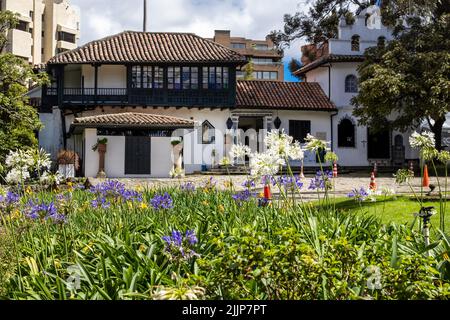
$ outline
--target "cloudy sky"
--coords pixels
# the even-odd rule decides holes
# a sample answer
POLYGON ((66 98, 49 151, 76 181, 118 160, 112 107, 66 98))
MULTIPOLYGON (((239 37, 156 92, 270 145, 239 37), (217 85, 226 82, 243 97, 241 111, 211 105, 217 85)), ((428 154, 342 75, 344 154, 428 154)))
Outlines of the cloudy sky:
MULTIPOLYGON (((231 30, 231 35, 257 39, 263 39, 272 30, 283 28, 283 14, 288 13, 293 13, 297 10, 304 10, 306 0, 147 0, 148 4, 148 31, 192 32, 204 37, 212 37, 215 29, 224 29, 231 30)), ((81 35, 80 44, 126 30, 142 30, 143 0, 71 0, 71 3, 79 8, 81 13, 81 35)), ((295 42, 286 53, 285 62, 287 63, 293 55, 299 59, 301 42, 295 42)), ((292 80, 288 72, 286 72, 286 80, 292 80)))

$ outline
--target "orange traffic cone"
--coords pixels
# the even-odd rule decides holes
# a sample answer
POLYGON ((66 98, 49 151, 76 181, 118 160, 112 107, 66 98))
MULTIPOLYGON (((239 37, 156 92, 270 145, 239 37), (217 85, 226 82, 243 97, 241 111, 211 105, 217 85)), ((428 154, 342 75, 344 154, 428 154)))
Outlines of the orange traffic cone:
POLYGON ((264 186, 264 196, 265 200, 271 200, 272 198, 270 187, 271 186, 268 185, 264 186))
POLYGON ((338 175, 337 164, 338 163, 334 162, 333 169, 333 178, 337 178, 338 175))
POLYGON ((429 187, 430 183, 430 179, 429 178, 427 165, 424 166, 423 181, 423 187, 429 187))
POLYGON ((377 185, 375 179, 375 175, 373 171, 371 174, 371 179, 369 187, 370 190, 375 191, 377 189, 377 185))

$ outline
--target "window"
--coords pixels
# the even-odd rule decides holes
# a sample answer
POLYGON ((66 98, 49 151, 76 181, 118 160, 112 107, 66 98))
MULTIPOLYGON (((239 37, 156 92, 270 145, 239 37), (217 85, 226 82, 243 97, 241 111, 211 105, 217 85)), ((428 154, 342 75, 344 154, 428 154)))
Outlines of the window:
POLYGON ((33 28, 29 28, 29 31, 32 36, 33 36, 33 28))
POLYGON ((153 86, 153 78, 152 67, 150 66, 142 66, 142 88, 152 88, 153 86))
POLYGON ((57 36, 57 40, 59 41, 63 41, 67 42, 74 43, 76 42, 76 38, 75 34, 68 33, 63 31, 59 31, 57 36))
POLYGON ((18 24, 15 27, 15 29, 27 32, 28 30, 28 22, 20 20, 19 20, 18 24))
POLYGON ((142 67, 140 66, 133 66, 132 69, 132 87, 135 88, 141 88, 142 86, 142 76, 141 78, 142 67))
POLYGON ((198 89, 198 67, 168 67, 168 89, 183 89, 187 90, 192 89, 198 89))
POLYGON ((229 71, 228 67, 203 67, 203 89, 228 89, 229 85, 229 71))
POLYGON ((278 76, 278 72, 266 71, 256 71, 254 72, 253 73, 253 77, 254 79, 263 80, 277 80, 278 76))
POLYGON ((215 129, 210 122, 206 120, 206 121, 203 122, 201 128, 201 144, 210 144, 215 142, 215 129))
POLYGON ((383 36, 382 36, 378 37, 378 39, 377 44, 378 48, 384 48, 385 46, 385 39, 387 39, 383 36))
POLYGON ((43 31, 42 30, 41 35, 44 39, 45 35, 45 32, 43 31))
POLYGON ((179 67, 169 67, 168 70, 168 89, 181 89, 181 68, 179 67))
POLYGON ((163 69, 159 67, 145 66, 132 66, 132 76, 131 74, 132 86, 134 88, 142 88, 146 89, 157 88, 163 88, 163 77, 164 79, 163 69))
POLYGON ((164 69, 161 67, 154 67, 154 88, 159 89, 163 88, 164 84, 164 69))
POLYGON ((358 81, 356 76, 354 75, 348 75, 345 79, 345 92, 350 93, 357 93, 358 91, 358 81))
POLYGON ((231 48, 236 49, 245 49, 246 47, 245 43, 231 43, 231 48))
POLYGON ((338 125, 338 147, 355 147, 355 126, 350 119, 344 117, 338 125))
POLYGON ((273 59, 269 58, 253 58, 252 61, 254 64, 272 64, 274 63, 273 59))
POLYGON ((243 79, 245 76, 245 72, 243 71, 236 71, 236 78, 239 79, 243 79))
POLYGON ((360 39, 359 35, 354 35, 353 37, 352 35, 351 42, 351 51, 360 51, 360 39))
POLYGON ((306 136, 311 133, 311 121, 299 120, 290 120, 289 123, 289 135, 293 137, 295 141, 297 141, 304 144, 306 136))
POLYGON ((269 50, 269 48, 267 44, 254 44, 253 47, 256 50, 269 50))

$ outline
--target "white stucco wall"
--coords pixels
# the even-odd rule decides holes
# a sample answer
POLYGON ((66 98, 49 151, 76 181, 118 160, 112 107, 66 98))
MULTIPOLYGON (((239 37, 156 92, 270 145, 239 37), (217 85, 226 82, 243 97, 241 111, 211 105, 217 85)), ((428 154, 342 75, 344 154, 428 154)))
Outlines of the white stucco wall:
POLYGON ((97 141, 97 139, 108 138, 107 151, 105 155, 105 171, 108 178, 119 178, 126 177, 130 178, 137 177, 144 177, 161 178, 168 177, 173 164, 172 157, 172 147, 170 143, 171 137, 151 137, 150 149, 151 161, 151 175, 125 175, 125 142, 126 138, 123 136, 97 136, 97 129, 84 129, 85 147, 85 175, 88 177, 94 177, 98 174, 99 156, 98 151, 92 151, 92 147, 97 141))
MULTIPOLYGON (((121 65, 101 65, 98 70, 98 88, 126 88, 127 86, 126 82, 127 78, 126 73, 126 67, 121 65)), ((82 65, 82 74, 84 77, 84 84, 85 88, 95 88, 95 68, 89 65, 82 65)))

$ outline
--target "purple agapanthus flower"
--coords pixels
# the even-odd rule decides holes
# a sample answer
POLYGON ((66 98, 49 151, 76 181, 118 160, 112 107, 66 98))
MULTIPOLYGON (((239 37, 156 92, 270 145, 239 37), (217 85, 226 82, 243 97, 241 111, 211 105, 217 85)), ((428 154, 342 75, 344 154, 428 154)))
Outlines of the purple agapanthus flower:
POLYGON ((121 202, 125 202, 129 201, 134 202, 142 202, 142 193, 132 190, 125 188, 125 184, 114 180, 109 180, 111 181, 106 181, 95 186, 91 187, 90 192, 97 197, 91 202, 92 208, 100 208, 98 207, 106 208, 110 207, 112 203, 121 202))
POLYGON ((239 204, 237 205, 242 205, 244 201, 245 202, 249 201, 254 195, 255 194, 251 193, 248 189, 233 195, 232 194, 232 198, 239 204))
POLYGON ((261 179, 261 184, 264 185, 268 185, 273 184, 271 185, 276 185, 276 179, 272 176, 263 176, 261 179))
POLYGON ((27 205, 27 210, 28 212, 26 216, 34 220, 42 219, 47 220, 51 220, 56 223, 66 223, 66 216, 62 214, 58 213, 57 207, 55 205, 53 201, 48 204, 44 202, 34 201, 30 200, 27 205))
POLYGON ((243 182, 242 187, 249 189, 255 188, 256 185, 254 180, 250 179, 251 180, 247 180, 243 182))
POLYGON ((177 230, 173 230, 171 235, 167 235, 162 237, 162 239, 165 243, 165 252, 169 255, 170 259, 178 261, 187 260, 195 256, 200 256, 192 249, 198 241, 194 230, 186 230, 184 237, 182 232, 177 230))
POLYGON ((332 171, 330 171, 326 170, 322 175, 322 172, 318 170, 314 178, 312 179, 311 180, 309 188, 311 190, 319 190, 317 189, 327 190, 330 188, 329 183, 333 177, 333 175, 332 171))
POLYGON ((173 201, 170 195, 167 192, 163 194, 165 195, 160 195, 158 194, 153 197, 150 202, 151 202, 151 204, 155 210, 165 209, 169 209, 173 208, 173 201))
POLYGON ((0 196, 0 203, 2 203, 6 206, 10 206, 16 204, 20 201, 20 197, 18 194, 8 191, 6 195, 5 196, 1 195, 0 196))
POLYGON ((279 185, 284 187, 287 190, 297 190, 302 188, 304 184, 303 183, 301 180, 300 176, 296 175, 297 176, 283 176, 279 177, 278 181, 279 185))
POLYGON ((189 182, 186 183, 181 186, 181 190, 187 192, 194 192, 196 188, 194 184, 195 183, 189 182))
POLYGON ((362 202, 366 200, 369 195, 369 192, 363 187, 359 188, 361 189, 354 188, 347 196, 350 198, 354 198, 356 200, 354 201, 362 202))

